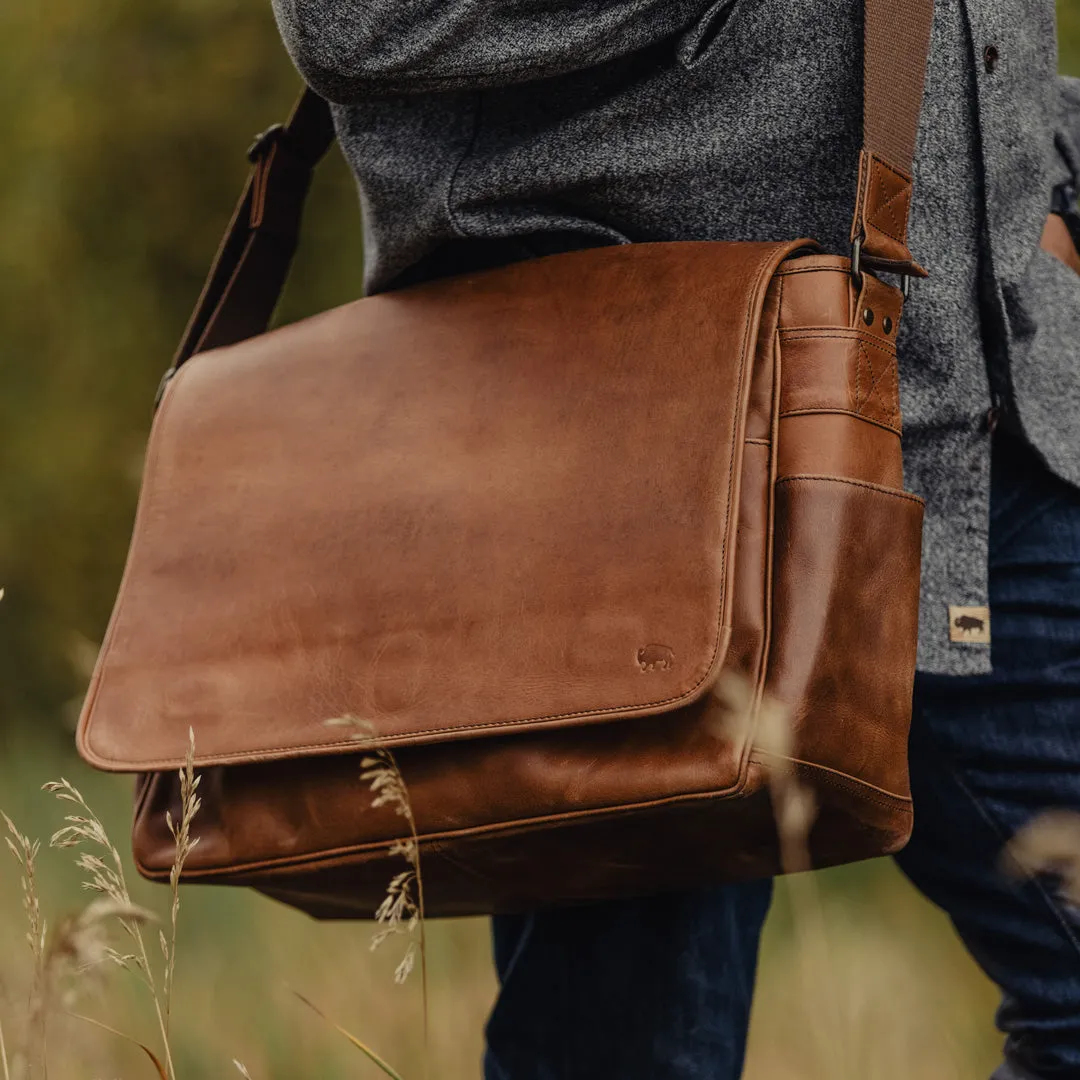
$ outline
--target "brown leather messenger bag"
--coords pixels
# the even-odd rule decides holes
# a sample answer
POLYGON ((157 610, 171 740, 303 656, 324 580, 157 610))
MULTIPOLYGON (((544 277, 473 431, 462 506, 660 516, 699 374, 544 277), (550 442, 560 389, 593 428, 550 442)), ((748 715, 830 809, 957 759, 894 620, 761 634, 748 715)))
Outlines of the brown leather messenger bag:
POLYGON ((812 242, 678 242, 617 246, 558 255, 367 298, 266 333, 290 263, 311 172, 334 138, 328 106, 308 91, 289 120, 252 147, 253 171, 159 399, 127 569, 79 726, 79 749, 98 768, 140 773, 133 841, 140 871, 167 881, 175 850, 165 811, 179 817, 179 777, 192 729, 203 802, 183 880, 251 886, 321 917, 371 916, 396 868, 388 859, 416 829, 428 916, 520 910, 773 874, 785 866, 769 786, 780 775, 796 778, 816 803, 807 863, 822 866, 897 851, 911 831, 906 749, 916 645, 922 503, 902 489, 896 338, 904 292, 877 275, 922 276, 905 239, 933 0, 866 0, 865 119, 851 258, 824 253, 812 242), (412 819, 374 802, 363 774, 374 747, 394 760, 407 787, 412 819), (764 732, 762 717, 783 714, 786 737, 764 732))

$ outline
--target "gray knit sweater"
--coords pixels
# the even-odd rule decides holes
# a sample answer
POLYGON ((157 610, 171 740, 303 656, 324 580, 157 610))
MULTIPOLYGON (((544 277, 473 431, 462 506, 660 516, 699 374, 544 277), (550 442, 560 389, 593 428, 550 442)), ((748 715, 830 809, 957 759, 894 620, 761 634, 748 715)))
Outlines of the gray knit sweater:
MULTIPOLYGON (((811 234, 835 252, 846 253, 861 137, 861 0, 273 0, 291 56, 312 86, 333 102, 340 141, 359 181, 365 223, 367 279, 370 290, 588 244, 688 239, 782 239, 811 234)), ((990 444, 986 415, 995 396, 1059 475, 1080 484, 1080 277, 1038 248, 1054 186, 1075 176, 1080 160, 1080 83, 1057 79, 1053 0, 938 0, 918 154, 910 247, 932 277, 915 285, 900 346, 907 482, 927 500, 920 658, 921 669, 961 674, 988 670, 989 648, 949 641, 949 605, 986 605, 990 444)))

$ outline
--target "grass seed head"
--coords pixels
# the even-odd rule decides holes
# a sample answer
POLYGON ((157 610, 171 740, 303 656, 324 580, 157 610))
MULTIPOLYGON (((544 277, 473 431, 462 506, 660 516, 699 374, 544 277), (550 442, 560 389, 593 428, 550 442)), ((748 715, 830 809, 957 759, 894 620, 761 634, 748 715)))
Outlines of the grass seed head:
POLYGON ((1080 907, 1080 814, 1067 811, 1052 811, 1041 815, 1017 833, 1007 846, 1003 855, 1003 868, 1014 877, 1034 877, 1047 874, 1057 879, 1062 898, 1071 905, 1080 907))

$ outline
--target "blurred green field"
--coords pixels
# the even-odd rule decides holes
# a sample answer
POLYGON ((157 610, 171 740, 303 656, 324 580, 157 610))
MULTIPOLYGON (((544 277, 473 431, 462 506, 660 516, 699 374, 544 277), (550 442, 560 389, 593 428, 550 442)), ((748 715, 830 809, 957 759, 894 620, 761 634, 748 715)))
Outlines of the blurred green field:
MULTIPOLYGON (((283 114, 297 87, 264 1, 190 0, 142 6, 132 0, 53 0, 47 5, 0 3, 0 115, 4 115, 6 166, 0 173, 0 373, 0 584, 8 590, 0 609, 0 805, 25 831, 46 841, 63 815, 39 785, 62 774, 81 787, 123 849, 128 841, 129 783, 86 770, 70 748, 71 720, 122 569, 151 399, 245 172, 243 150, 252 133, 283 114)), ((747 1080, 982 1080, 995 1066, 1000 1040, 991 1023, 997 996, 957 943, 945 919, 917 896, 888 862, 835 871, 782 885, 769 923, 751 1037, 747 1080), (822 898, 825 938, 797 935, 792 910, 806 911, 808 888, 822 898)), ((378 1077, 375 1068, 292 996, 297 989, 376 1048, 412 1080, 423 1075, 419 984, 393 985, 394 943, 373 956, 367 924, 321 925, 252 894, 191 888, 184 892, 173 1041, 181 1080, 238 1076, 231 1059, 242 1059, 254 1079, 378 1077)), ((430 927, 432 1079, 478 1079, 483 1022, 495 991, 484 921, 436 923, 430 927)), ((360 292, 360 227, 352 181, 338 160, 318 178, 303 249, 282 318, 340 303, 360 292)), ((51 1026, 52 1080, 152 1076, 141 1052, 84 1023, 60 1017, 51 1026)), ((0 1023, 10 1039, 27 993, 30 968, 15 865, 0 847, 0 1023)), ((152 1042, 153 1014, 133 978, 119 971, 76 1007, 152 1042)), ((51 921, 87 902, 69 852, 44 852, 41 889, 51 921)), ((1059 0, 1063 68, 1080 72, 1080 0, 1059 0)), ((168 890, 133 882, 134 898, 163 913, 168 890)))

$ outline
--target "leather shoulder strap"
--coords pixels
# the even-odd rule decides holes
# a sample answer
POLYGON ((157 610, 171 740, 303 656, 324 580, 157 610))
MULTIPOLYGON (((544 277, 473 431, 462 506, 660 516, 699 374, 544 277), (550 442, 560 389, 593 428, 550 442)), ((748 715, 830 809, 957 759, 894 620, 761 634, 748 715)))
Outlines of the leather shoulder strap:
POLYGON ((169 376, 194 354, 241 341, 266 331, 282 291, 298 242, 304 204, 315 169, 334 140, 334 128, 328 104, 311 90, 305 89, 285 124, 275 125, 257 137, 247 153, 253 166, 238 204, 221 243, 204 286, 158 395, 159 399, 169 376))
POLYGON ((912 174, 935 0, 865 0, 864 57, 864 144, 860 160, 858 194, 852 234, 854 257, 869 269, 925 277, 925 271, 915 263, 907 246, 907 232, 912 191, 912 174))
MULTIPOLYGON (((281 294, 298 240, 303 207, 314 169, 333 141, 334 129, 328 104, 309 89, 304 90, 286 124, 272 127, 257 138, 248 152, 253 168, 161 390, 178 367, 196 353, 238 342, 265 331, 281 294)), ((934 0, 865 0, 864 95, 864 146, 860 160, 859 190, 852 236, 854 252, 864 268, 925 277, 906 247, 912 185, 912 167, 923 92, 934 0)))

